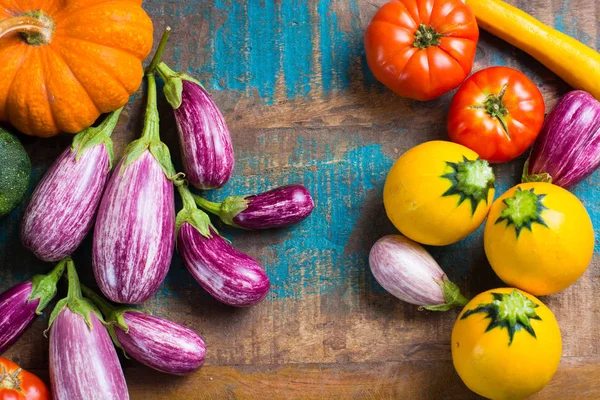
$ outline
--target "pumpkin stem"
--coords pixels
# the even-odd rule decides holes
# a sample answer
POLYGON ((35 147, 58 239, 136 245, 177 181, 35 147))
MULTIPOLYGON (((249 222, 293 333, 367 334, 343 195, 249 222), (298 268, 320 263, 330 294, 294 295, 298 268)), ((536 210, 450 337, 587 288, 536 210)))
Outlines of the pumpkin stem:
POLYGON ((55 27, 53 20, 47 15, 39 10, 25 13, 25 14, 5 19, 0 21, 0 38, 12 32, 20 33, 22 37, 28 44, 37 46, 50 43, 55 27))

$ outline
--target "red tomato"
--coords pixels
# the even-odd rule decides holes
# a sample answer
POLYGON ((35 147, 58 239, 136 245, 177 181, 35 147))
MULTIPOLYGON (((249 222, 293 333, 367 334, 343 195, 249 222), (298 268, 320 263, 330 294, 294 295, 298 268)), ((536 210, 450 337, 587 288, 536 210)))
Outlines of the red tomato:
POLYGON ((393 0, 383 6, 373 18, 366 32, 365 47, 368 64, 375 77, 399 96, 422 100, 434 99, 459 86, 470 73, 474 60, 479 33, 475 18, 470 9, 460 0, 393 0))
POLYGON ((457 92, 451 103, 447 127, 451 140, 470 148, 482 158, 491 162, 506 162, 519 156, 534 142, 542 127, 545 113, 545 105, 542 95, 534 83, 522 73, 514 69, 506 67, 492 67, 477 72, 467 79, 457 92))
POLYGON ((18 365, 9 360, 0 357, 0 400, 50 400, 51 396, 47 387, 39 378, 31 373, 21 369, 18 365))

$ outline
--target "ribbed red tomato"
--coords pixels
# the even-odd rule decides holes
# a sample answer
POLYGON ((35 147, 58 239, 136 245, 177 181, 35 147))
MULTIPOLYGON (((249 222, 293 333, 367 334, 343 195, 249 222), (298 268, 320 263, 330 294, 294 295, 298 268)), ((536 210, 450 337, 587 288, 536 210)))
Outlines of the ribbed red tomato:
POLYGON ((545 106, 543 98, 538 88, 528 77, 519 71, 506 67, 492 67, 477 72, 467 79, 457 92, 451 103, 447 126, 449 135, 452 140, 473 150, 483 159, 496 163, 509 161, 521 155, 534 142, 542 127, 545 113, 545 106))
POLYGON ((459 86, 470 73, 474 60, 479 33, 476 21, 470 9, 460 0, 393 0, 381 7, 372 20, 365 35, 365 47, 368 64, 375 77, 399 96, 422 100, 434 99, 459 86))
POLYGON ((47 387, 40 378, 29 372, 22 369, 16 364, 8 359, 0 358, 0 400, 50 400, 51 396, 47 387))

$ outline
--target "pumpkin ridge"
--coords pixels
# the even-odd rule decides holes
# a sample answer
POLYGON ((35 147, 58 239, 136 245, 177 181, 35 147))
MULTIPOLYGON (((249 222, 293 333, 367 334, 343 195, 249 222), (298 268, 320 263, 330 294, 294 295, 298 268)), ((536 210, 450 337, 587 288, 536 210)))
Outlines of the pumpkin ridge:
POLYGON ((49 78, 48 73, 47 63, 48 51, 49 50, 47 46, 44 46, 39 49, 40 53, 39 57, 40 57, 41 76, 43 77, 43 89, 45 93, 45 96, 47 100, 49 113, 50 117, 50 121, 57 129, 61 129, 58 126, 56 117, 53 110, 52 103, 50 100, 50 96, 48 91, 48 87, 46 83, 49 78))
MULTIPOLYGON (((78 58, 84 60, 89 65, 93 65, 97 69, 102 71, 116 83, 117 83, 120 88, 123 92, 128 94, 128 99, 130 92, 124 85, 121 80, 116 78, 111 71, 107 70, 104 66, 98 64, 97 61, 91 59, 90 57, 78 55, 78 58)), ((82 82, 82 81, 78 76, 73 70, 70 65, 70 61, 63 57, 65 63, 79 82, 89 96, 90 91, 82 82)), ((96 102, 92 100, 93 103, 98 110, 102 113, 108 112, 111 110, 105 110, 100 107, 96 102)), ((62 57, 62 51, 64 51, 60 43, 55 43, 56 47, 59 47, 61 55, 62 57)), ((82 40, 70 37, 69 37, 70 40, 82 40)), ((104 86, 107 86, 106 81, 104 86)), ((91 42, 96 45, 98 44, 91 42)), ((112 48, 108 47, 110 49, 114 49, 112 48)))
MULTIPOLYGON (((19 73, 22 69, 28 58, 31 48, 27 45, 24 49, 24 53, 22 57, 22 61, 16 69, 11 81, 8 87, 7 86, 6 94, 4 110, 5 117, 8 119, 9 114, 12 107, 10 107, 11 104, 9 100, 16 80, 19 73)), ((27 126, 30 124, 27 120, 27 126)))
MULTIPOLYGON (((95 42, 66 35, 62 37, 70 40, 79 41, 90 43, 96 46, 112 51, 116 51, 124 53, 138 60, 136 56, 124 50, 116 48, 103 45, 95 42)), ((88 57, 85 58, 96 67, 104 72, 108 75, 114 80, 119 83, 122 88, 128 93, 130 92, 122 81, 122 80, 115 76, 112 71, 110 71, 104 67, 100 65, 96 60, 92 60, 88 57)))
MULTIPOLYGON (((27 47, 23 46, 21 42, 16 42, 18 43, 13 46, 17 47, 13 56, 15 58, 20 56, 20 61, 16 67, 11 71, 15 71, 10 75, 10 83, 8 84, 4 93, 3 105, 0 109, 0 120, 4 120, 6 117, 6 111, 7 97, 12 89, 12 85, 15 80, 17 74, 20 69, 25 61, 26 57, 27 47)), ((2 57, 3 63, 6 63, 6 59, 2 57)), ((3 74, 3 78, 7 79, 7 75, 3 74)), ((7 71, 8 74, 12 73, 7 71)))
MULTIPOLYGON (((49 47, 47 54, 48 54, 48 57, 54 57, 62 61, 63 64, 67 69, 70 75, 74 78, 73 81, 77 83, 77 84, 81 89, 84 94, 88 97, 89 101, 94 107, 97 114, 101 114, 100 109, 91 96, 87 89, 80 81, 74 73, 68 63, 60 53, 53 48, 52 43, 49 47)), ((66 131, 63 127, 62 131, 66 131)))
POLYGON ((141 2, 132 0, 98 0, 94 3, 90 3, 82 5, 73 5, 67 6, 57 7, 53 16, 54 20, 57 22, 69 17, 72 13, 78 13, 89 8, 108 3, 125 3, 129 5, 133 5, 141 8, 141 2))

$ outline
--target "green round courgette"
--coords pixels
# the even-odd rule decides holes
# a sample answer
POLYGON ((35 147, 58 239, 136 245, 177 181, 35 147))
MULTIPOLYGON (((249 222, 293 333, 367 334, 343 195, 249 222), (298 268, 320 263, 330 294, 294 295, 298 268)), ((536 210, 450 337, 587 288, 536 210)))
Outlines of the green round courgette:
POLYGON ((31 162, 24 148, 18 139, 4 128, 0 127, 0 218, 4 217, 16 208, 22 201, 26 193, 29 182, 31 170, 31 162))

